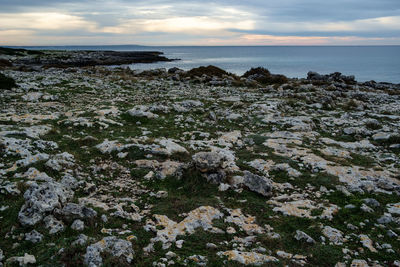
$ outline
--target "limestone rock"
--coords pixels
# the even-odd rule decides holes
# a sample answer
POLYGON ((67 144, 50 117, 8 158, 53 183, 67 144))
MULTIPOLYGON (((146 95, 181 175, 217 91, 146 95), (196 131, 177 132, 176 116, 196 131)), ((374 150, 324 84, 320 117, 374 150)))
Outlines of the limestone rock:
POLYGON ((65 228, 63 223, 55 218, 55 217, 51 215, 47 215, 43 220, 45 224, 45 227, 50 230, 49 231, 50 234, 54 234, 64 230, 64 228, 65 228))
POLYGON ((153 113, 149 111, 149 107, 144 105, 140 105, 130 110, 128 110, 128 114, 133 117, 144 117, 149 119, 153 119, 158 118, 158 115, 153 113))
POLYGON ((269 256, 265 255, 255 252, 247 252, 235 250, 229 250, 231 251, 219 252, 216 254, 220 256, 224 256, 228 257, 228 260, 232 261, 236 261, 242 264, 247 265, 251 265, 260 266, 267 263, 272 262, 278 262, 279 260, 273 256, 269 256))
POLYGON ((25 253, 24 256, 18 257, 14 257, 7 259, 7 262, 12 263, 18 263, 20 267, 21 266, 27 266, 29 264, 34 264, 36 263, 36 259, 35 256, 25 253))
POLYGON ((244 174, 243 184, 251 190, 264 196, 268 197, 272 195, 272 191, 273 187, 272 182, 271 180, 265 177, 253 174, 251 172, 245 171, 244 174))
POLYGON ((78 219, 74 221, 71 226, 71 229, 78 231, 80 231, 84 230, 84 222, 78 219))
POLYGON ((43 235, 35 230, 32 230, 30 233, 26 233, 25 236, 25 240, 28 241, 32 242, 33 243, 38 243, 42 241, 43 237, 43 235))
POLYGON ((55 213, 63 217, 66 221, 71 221, 75 219, 89 219, 94 217, 97 216, 97 212, 92 209, 82 205, 74 203, 66 203, 63 207, 62 209, 56 209, 55 213))
POLYGON ((109 236, 104 238, 98 242, 91 245, 87 247, 86 252, 84 256, 84 263, 90 267, 94 267, 101 266, 103 262, 101 255, 102 252, 109 252, 112 256, 120 258, 121 257, 129 263, 131 263, 133 259, 134 252, 132 247, 132 243, 125 240, 119 239, 113 236, 109 236))
POLYGON ((340 230, 333 228, 329 226, 325 226, 322 230, 322 232, 329 240, 331 242, 336 245, 342 245, 345 240, 343 236, 343 234, 340 230))
POLYGON ((299 230, 296 230, 296 235, 294 237, 296 240, 301 241, 305 241, 307 243, 312 243, 310 244, 316 243, 314 239, 305 233, 299 230))
POLYGON ((200 152, 198 153, 197 153, 193 156, 193 160, 196 167, 202 172, 214 172, 221 168, 224 158, 221 154, 214 152, 200 152))
POLYGON ((25 204, 21 208, 18 217, 22 225, 34 225, 43 219, 46 213, 50 213, 56 208, 60 208, 62 204, 67 202, 67 200, 71 199, 73 195, 72 191, 66 188, 62 184, 55 182, 46 182, 39 185, 35 183, 30 186, 28 190, 24 194, 25 204))

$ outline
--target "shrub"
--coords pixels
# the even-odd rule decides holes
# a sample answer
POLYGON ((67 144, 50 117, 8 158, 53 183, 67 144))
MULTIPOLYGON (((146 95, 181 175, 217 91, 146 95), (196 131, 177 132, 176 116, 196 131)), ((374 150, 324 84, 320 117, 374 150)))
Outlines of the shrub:
POLYGON ((9 61, 5 59, 0 59, 0 68, 3 67, 12 67, 12 63, 9 61))
POLYGON ((200 77, 203 75, 212 76, 216 76, 220 78, 224 76, 225 75, 230 75, 229 73, 222 69, 215 66, 210 65, 206 67, 202 66, 197 68, 194 68, 187 72, 187 75, 192 77, 196 76, 200 77))
POLYGON ((262 67, 258 67, 256 68, 252 68, 243 75, 243 77, 247 78, 251 77, 250 78, 264 85, 277 84, 283 84, 288 82, 288 78, 286 76, 279 74, 271 74, 269 70, 262 67))
POLYGON ((13 78, 3 75, 5 74, 0 73, 0 89, 10 89, 17 86, 15 80, 13 78))
POLYGON ((249 76, 256 75, 261 75, 270 76, 271 74, 268 69, 266 69, 262 67, 258 67, 256 68, 252 68, 248 71, 245 72, 243 76, 243 77, 248 78, 249 76))
POLYGON ((354 100, 353 99, 349 100, 344 106, 343 109, 346 111, 355 110, 358 106, 357 102, 354 100))

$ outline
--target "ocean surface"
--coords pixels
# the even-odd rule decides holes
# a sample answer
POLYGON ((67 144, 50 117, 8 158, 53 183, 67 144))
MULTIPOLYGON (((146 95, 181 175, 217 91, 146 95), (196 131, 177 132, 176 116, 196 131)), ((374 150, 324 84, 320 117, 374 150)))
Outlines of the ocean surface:
POLYGON ((357 81, 368 81, 373 80, 383 82, 400 83, 400 46, 144 46, 123 45, 119 46, 82 46, 24 47, 30 49, 100 50, 131 51, 162 51, 166 57, 173 59, 180 59, 179 61, 143 64, 131 64, 130 69, 145 69, 178 67, 187 70, 198 66, 215 65, 227 71, 240 75, 252 67, 262 66, 277 74, 283 74, 289 77, 306 77, 309 70, 325 74, 338 71, 346 75, 355 75, 357 81))

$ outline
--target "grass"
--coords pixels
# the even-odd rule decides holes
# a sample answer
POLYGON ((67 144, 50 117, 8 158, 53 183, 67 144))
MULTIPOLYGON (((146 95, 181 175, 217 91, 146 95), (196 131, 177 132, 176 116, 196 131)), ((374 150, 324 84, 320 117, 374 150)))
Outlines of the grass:
POLYGON ((154 199, 149 201, 152 204, 156 204, 152 211, 155 214, 167 215, 171 220, 180 220, 179 214, 190 211, 200 206, 204 206, 208 205, 213 206, 218 205, 218 201, 214 196, 219 195, 217 188, 215 185, 208 184, 198 171, 192 169, 188 169, 183 174, 181 179, 177 179, 173 177, 168 177, 162 181, 158 180, 150 182, 147 186, 155 191, 163 190, 168 192, 168 197, 160 200, 154 199))
POLYGON ((194 76, 200 77, 204 75, 211 76, 215 76, 221 78, 226 75, 230 75, 230 74, 223 70, 215 66, 210 65, 206 67, 204 66, 203 66, 189 70, 186 74, 186 75, 192 77, 196 77, 194 76))

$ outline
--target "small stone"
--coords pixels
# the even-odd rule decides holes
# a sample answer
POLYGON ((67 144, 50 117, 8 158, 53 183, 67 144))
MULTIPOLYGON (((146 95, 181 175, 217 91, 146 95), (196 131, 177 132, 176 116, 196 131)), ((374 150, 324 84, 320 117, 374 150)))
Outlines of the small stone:
POLYGON ((84 222, 78 219, 76 220, 72 223, 71 228, 72 229, 76 231, 80 231, 84 230, 84 222))
POLYGON ((387 204, 386 206, 389 213, 397 216, 400 216, 400 203, 393 203, 391 204, 387 204))
POLYGON ((37 243, 42 241, 43 237, 44 236, 35 230, 33 230, 29 233, 26 233, 25 236, 25 240, 28 241, 32 242, 33 243, 37 243))
POLYGON ((117 154, 118 158, 122 158, 120 159, 126 158, 126 157, 128 154, 128 152, 120 152, 117 154))
POLYGON ((365 204, 363 203, 360 208, 362 211, 369 213, 373 213, 374 211, 374 210, 365 204))
POLYGON ((399 234, 397 234, 393 231, 391 230, 388 230, 387 232, 387 236, 392 238, 396 237, 397 239, 398 235, 399 234))
POLYGON ((367 205, 373 207, 379 207, 380 205, 380 203, 376 200, 372 198, 365 198, 367 199, 363 199, 363 202, 367 205))
POLYGON ((312 243, 310 244, 316 243, 315 240, 305 233, 299 230, 296 230, 296 236, 295 234, 294 238, 299 241, 304 241, 308 243, 312 243))
POLYGON ((235 228, 231 227, 228 227, 226 230, 227 233, 230 234, 235 234, 236 232, 235 228))
POLYGON ((360 240, 360 241, 364 247, 368 248, 371 252, 377 252, 377 250, 373 247, 373 243, 371 239, 366 235, 361 235, 359 236, 360 240))
POLYGON ((35 264, 36 262, 35 256, 25 253, 24 256, 18 257, 13 257, 8 259, 7 262, 14 263, 18 263, 20 267, 21 266, 25 266, 29 264, 35 264))
POLYGON ((184 241, 185 240, 177 240, 175 243, 176 247, 180 249, 181 248, 182 248, 184 241))
POLYGON ((393 219, 390 213, 386 214, 386 212, 384 215, 377 219, 377 222, 380 224, 388 224, 392 222, 393 220, 393 219))
POLYGON ((360 260, 356 259, 354 260, 353 260, 350 266, 351 267, 367 267, 369 266, 367 262, 364 260, 360 260))
POLYGON ((385 141, 389 139, 392 135, 392 133, 382 132, 381 132, 374 134, 372 137, 372 139, 375 141, 385 141))
POLYGON ((167 259, 171 259, 176 257, 177 256, 176 253, 175 253, 171 251, 170 251, 165 254, 165 255, 167 259))
POLYGON ((51 229, 49 231, 50 234, 54 234, 56 233, 64 230, 64 225, 61 221, 57 220, 54 216, 50 215, 48 216, 46 216, 43 220, 47 229, 51 229))
POLYGON ((218 190, 221 191, 225 191, 229 189, 230 187, 230 185, 228 184, 222 183, 218 186, 218 190))
POLYGON ((331 227, 329 226, 325 226, 322 231, 322 232, 329 240, 331 242, 336 245, 340 245, 345 241, 343 237, 343 233, 339 230, 331 227))
POLYGON ((286 251, 277 251, 276 253, 278 257, 286 259, 289 259, 293 257, 293 254, 285 252, 286 251))
POLYGON ((82 234, 80 234, 77 239, 73 242, 72 241, 72 245, 81 245, 81 246, 87 243, 88 239, 88 237, 86 235, 82 234))
POLYGON ((206 246, 206 248, 211 249, 217 249, 217 245, 216 245, 213 243, 207 243, 206 246))

